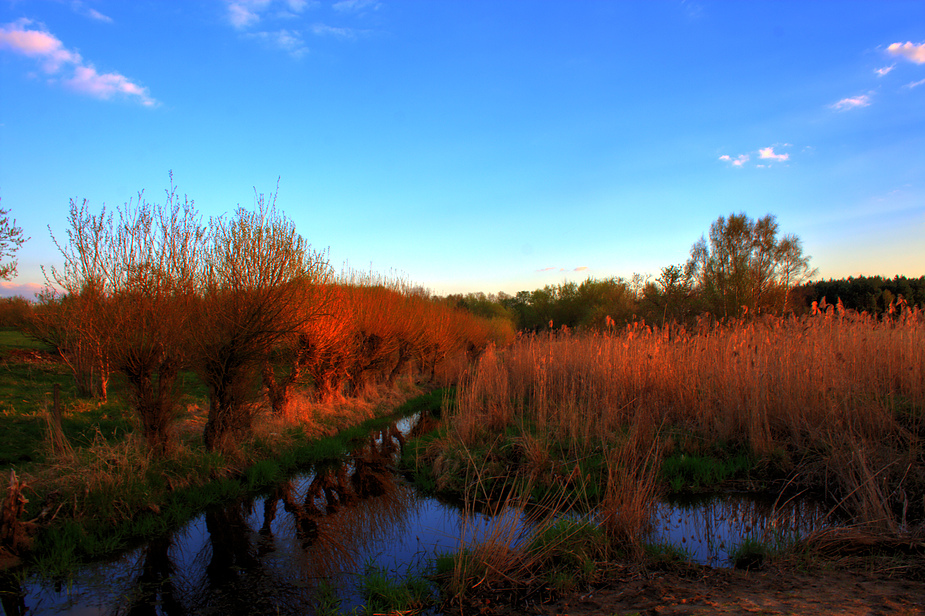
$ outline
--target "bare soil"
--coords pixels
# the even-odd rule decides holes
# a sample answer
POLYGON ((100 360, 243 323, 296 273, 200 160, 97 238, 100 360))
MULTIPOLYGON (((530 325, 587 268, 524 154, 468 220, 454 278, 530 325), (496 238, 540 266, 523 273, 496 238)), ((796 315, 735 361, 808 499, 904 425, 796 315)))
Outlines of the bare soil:
POLYGON ((900 578, 890 571, 824 570, 809 573, 770 568, 750 572, 726 569, 688 568, 683 571, 639 572, 618 575, 600 587, 561 598, 551 603, 529 606, 520 613, 539 616, 626 615, 636 614, 655 615, 757 614, 841 615, 925 614, 925 580, 900 578))

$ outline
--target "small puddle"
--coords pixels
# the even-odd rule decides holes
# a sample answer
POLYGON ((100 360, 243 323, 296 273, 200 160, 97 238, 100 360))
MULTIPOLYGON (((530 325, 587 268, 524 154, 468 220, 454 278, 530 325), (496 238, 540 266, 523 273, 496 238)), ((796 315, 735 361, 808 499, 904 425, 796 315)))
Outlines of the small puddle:
MULTIPOLYGON (((181 530, 132 551, 111 562, 93 564, 83 569, 65 586, 32 578, 19 585, 7 576, 0 583, 3 611, 10 616, 41 614, 95 615, 176 614, 305 614, 320 606, 324 597, 334 597, 345 613, 365 604, 357 582, 370 565, 398 576, 427 567, 434 556, 458 550, 461 539, 468 541, 491 534, 494 518, 484 514, 465 514, 459 507, 420 495, 393 470, 403 441, 417 427, 417 418, 408 418, 374 433, 342 462, 318 465, 312 472, 292 478, 265 496, 208 510, 181 530)), ((662 503, 653 520, 653 540, 667 542, 686 551, 694 562, 715 566, 729 566, 728 553, 747 537, 758 539, 799 537, 822 526, 825 511, 806 501, 779 503, 747 496, 723 496, 695 501, 662 503)), ((526 531, 526 523, 518 516, 514 522, 526 531)), ((516 511, 499 514, 520 516, 516 511)))

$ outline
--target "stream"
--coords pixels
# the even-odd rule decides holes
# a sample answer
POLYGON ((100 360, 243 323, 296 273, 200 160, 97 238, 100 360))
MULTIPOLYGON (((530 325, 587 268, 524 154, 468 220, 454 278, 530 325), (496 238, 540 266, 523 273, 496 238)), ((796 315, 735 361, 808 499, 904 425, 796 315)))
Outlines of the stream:
MULTIPOLYGON (((181 529, 112 560, 87 566, 67 582, 53 582, 32 577, 18 583, 9 576, 0 578, 1 612, 9 616, 48 614, 76 615, 297 614, 324 612, 328 605, 347 613, 364 605, 360 579, 371 566, 396 577, 426 570, 436 555, 458 551, 461 545, 488 536, 499 521, 525 532, 530 527, 520 511, 506 510, 495 516, 463 511, 459 506, 421 495, 393 469, 405 437, 413 434, 419 418, 411 416, 370 435, 366 442, 336 462, 321 464, 258 497, 208 510, 181 529)), ((729 552, 746 538, 800 537, 823 525, 826 511, 810 501, 796 500, 782 503, 746 495, 724 496, 660 503, 653 521, 653 539, 685 550, 692 561, 713 566, 730 566, 729 552)))

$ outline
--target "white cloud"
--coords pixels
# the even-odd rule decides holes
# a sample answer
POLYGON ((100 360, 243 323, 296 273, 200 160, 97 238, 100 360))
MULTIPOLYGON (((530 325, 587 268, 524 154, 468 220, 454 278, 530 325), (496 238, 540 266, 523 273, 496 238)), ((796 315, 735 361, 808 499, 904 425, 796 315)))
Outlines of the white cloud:
POLYGON ((118 94, 134 97, 145 106, 154 106, 158 103, 149 95, 147 89, 133 82, 123 75, 115 72, 99 74, 93 64, 86 62, 77 51, 68 50, 58 38, 43 29, 26 29, 33 23, 29 20, 21 19, 0 27, 0 49, 8 49, 18 54, 37 59, 41 64, 45 74, 56 75, 70 67, 73 71, 70 77, 63 77, 63 82, 75 90, 103 100, 107 100, 118 94))
POLYGON ((893 55, 903 57, 915 63, 920 64, 925 63, 925 43, 916 45, 910 42, 903 43, 905 44, 895 43, 888 46, 887 51, 893 55))
POLYGON ((225 0, 227 4, 229 21, 236 29, 243 30, 255 25, 261 21, 268 13, 270 17, 281 18, 293 18, 307 9, 317 7, 320 3, 316 0, 225 0))
POLYGON ((292 11, 299 14, 307 9, 313 9, 319 7, 321 4, 319 0, 287 0, 287 4, 292 11))
POLYGON ((113 23, 113 19, 106 15, 105 15, 94 9, 88 8, 86 14, 91 18, 98 21, 102 21, 108 23, 113 23))
POLYGON ((358 12, 367 8, 378 9, 380 5, 378 0, 342 0, 333 4, 332 8, 338 11, 345 12, 358 12))
POLYGON ((302 56, 309 51, 302 38, 299 32, 282 29, 274 32, 260 32, 250 33, 245 36, 262 40, 284 51, 297 58, 302 56))
POLYGON ((735 158, 728 155, 723 155, 719 157, 719 160, 730 163, 732 166, 739 167, 743 166, 750 158, 748 154, 742 154, 735 158))
POLYGON ((108 23, 113 23, 113 19, 108 16, 103 14, 97 10, 86 6, 82 0, 72 0, 70 4, 73 11, 79 14, 97 21, 108 23))
POLYGON ((244 29, 260 21, 260 12, 264 11, 270 4, 271 0, 226 0, 228 5, 228 16, 229 20, 234 27, 238 29, 244 29))
POLYGON ((895 64, 889 66, 880 68, 875 71, 878 76, 884 76, 891 72, 895 67, 895 64))
POLYGON ((856 108, 870 106, 870 96, 865 94, 854 97, 845 98, 829 106, 838 111, 843 111, 856 108))
POLYGON ((903 87, 911 89, 922 85, 925 84, 925 79, 920 80, 915 82, 910 82, 903 87))
POLYGON ((340 38, 351 39, 355 38, 355 31, 350 28, 346 28, 334 27, 318 23, 311 26, 312 33, 319 36, 334 36, 340 38))
POLYGON ((759 150, 759 158, 772 160, 780 162, 787 161, 789 158, 789 153, 779 154, 775 154, 773 147, 767 147, 759 150))

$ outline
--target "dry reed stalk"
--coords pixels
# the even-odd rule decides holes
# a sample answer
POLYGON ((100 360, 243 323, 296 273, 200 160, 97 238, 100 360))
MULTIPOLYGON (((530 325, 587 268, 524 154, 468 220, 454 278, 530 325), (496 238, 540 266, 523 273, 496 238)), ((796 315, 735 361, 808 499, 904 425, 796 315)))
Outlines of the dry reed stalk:
MULTIPOLYGON (((896 459, 921 451, 925 403, 925 317, 917 312, 896 321, 881 321, 868 316, 832 312, 823 317, 770 319, 731 326, 702 327, 699 334, 674 336, 671 341, 659 330, 635 325, 621 335, 603 336, 561 333, 525 336, 503 351, 483 357, 458 390, 462 403, 452 419, 469 438, 491 426, 493 430, 519 420, 528 422, 540 440, 568 443, 576 452, 608 442, 635 417, 646 416, 651 423, 685 427, 702 438, 747 447, 760 454, 785 448, 798 455, 825 456, 825 434, 851 437, 851 443, 877 444, 896 459)), ((925 483, 921 467, 902 477, 890 471, 886 487, 879 488, 883 497, 925 483)), ((860 484, 833 470, 837 465, 830 463, 827 476, 846 494, 860 484)), ((891 463, 887 456, 873 468, 880 469, 891 463)))
POLYGON ((69 461, 75 459, 75 453, 73 448, 63 431, 61 423, 60 407, 56 406, 51 413, 45 405, 43 411, 43 415, 45 420, 46 428, 44 443, 50 458, 54 460, 69 461))
POLYGON ((634 423, 623 443, 613 446, 607 453, 607 482, 605 494, 600 506, 601 526, 618 547, 628 549, 633 558, 640 558, 643 553, 642 539, 651 527, 651 519, 658 494, 660 462, 660 447, 658 435, 644 419, 634 423))

